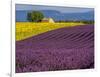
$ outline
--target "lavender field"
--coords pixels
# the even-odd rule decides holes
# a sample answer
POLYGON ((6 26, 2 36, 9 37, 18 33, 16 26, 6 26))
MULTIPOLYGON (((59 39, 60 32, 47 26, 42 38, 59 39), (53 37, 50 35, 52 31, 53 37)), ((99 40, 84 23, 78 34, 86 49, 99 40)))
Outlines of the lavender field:
POLYGON ((83 26, 67 27, 54 30, 37 35, 20 41, 16 41, 16 73, 28 72, 32 72, 49 71, 66 70, 86 69, 89 69, 94 68, 94 25, 85 25, 83 26))

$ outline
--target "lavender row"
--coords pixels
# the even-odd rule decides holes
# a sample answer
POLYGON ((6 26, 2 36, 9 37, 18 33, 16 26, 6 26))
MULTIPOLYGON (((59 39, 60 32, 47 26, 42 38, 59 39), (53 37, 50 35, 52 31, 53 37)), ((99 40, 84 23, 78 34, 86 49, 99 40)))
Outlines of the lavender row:
POLYGON ((78 26, 76 27, 64 28, 55 30, 48 32, 35 36, 32 37, 21 41, 17 41, 16 44, 16 71, 17 73, 26 72, 31 72, 48 71, 65 70, 80 69, 93 68, 94 66, 94 26, 92 25, 86 25, 82 26, 78 26))

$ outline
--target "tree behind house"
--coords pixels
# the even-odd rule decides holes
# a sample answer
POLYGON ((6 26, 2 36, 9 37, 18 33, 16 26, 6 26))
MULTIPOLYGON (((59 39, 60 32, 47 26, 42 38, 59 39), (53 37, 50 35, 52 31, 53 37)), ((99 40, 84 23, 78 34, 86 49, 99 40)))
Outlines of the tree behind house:
POLYGON ((32 11, 33 12, 29 12, 27 15, 27 20, 30 22, 40 22, 44 17, 43 13, 39 11, 32 11))

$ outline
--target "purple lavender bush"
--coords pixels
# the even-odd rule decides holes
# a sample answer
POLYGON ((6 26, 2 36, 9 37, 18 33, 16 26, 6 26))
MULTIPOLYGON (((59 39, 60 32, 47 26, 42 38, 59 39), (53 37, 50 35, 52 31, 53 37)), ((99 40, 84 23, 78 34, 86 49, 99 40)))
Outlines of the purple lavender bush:
POLYGON ((67 28, 63 28, 55 30, 40 34, 24 40, 18 41, 16 41, 16 73, 29 72, 49 71, 65 70, 82 69, 87 69, 94 68, 94 26, 92 25, 86 25, 82 26, 78 26, 67 28))

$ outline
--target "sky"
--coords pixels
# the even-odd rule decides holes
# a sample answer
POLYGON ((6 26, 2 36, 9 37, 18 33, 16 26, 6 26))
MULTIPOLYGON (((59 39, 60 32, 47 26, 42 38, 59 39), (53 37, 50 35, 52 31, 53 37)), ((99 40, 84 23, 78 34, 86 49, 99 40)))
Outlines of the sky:
POLYGON ((35 5, 21 4, 16 4, 16 10, 36 10, 34 11, 38 10, 36 11, 41 10, 54 10, 58 11, 62 13, 82 13, 91 11, 95 11, 94 10, 93 8, 86 8, 72 7, 67 7, 53 6, 49 6, 39 5, 35 5))

